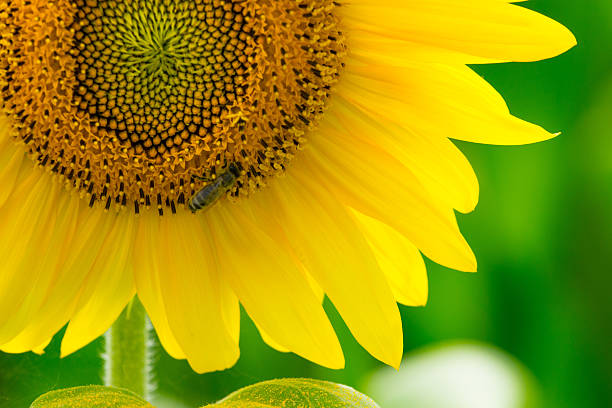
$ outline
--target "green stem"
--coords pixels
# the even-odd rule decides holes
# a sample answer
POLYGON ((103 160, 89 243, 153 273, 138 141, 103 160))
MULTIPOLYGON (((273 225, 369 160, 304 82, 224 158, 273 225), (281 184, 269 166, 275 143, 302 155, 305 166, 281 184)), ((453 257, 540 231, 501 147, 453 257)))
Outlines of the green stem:
POLYGON ((127 389, 141 396, 146 397, 148 381, 147 358, 147 338, 146 313, 140 301, 135 297, 112 326, 107 337, 107 356, 109 360, 107 364, 107 385, 127 389))

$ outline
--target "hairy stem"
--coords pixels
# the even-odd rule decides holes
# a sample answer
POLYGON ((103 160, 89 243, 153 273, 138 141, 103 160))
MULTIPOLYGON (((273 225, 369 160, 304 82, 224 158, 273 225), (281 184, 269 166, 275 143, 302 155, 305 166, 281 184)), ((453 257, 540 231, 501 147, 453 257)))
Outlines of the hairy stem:
POLYGON ((147 340, 146 313, 140 301, 135 297, 121 314, 107 334, 106 341, 107 352, 106 379, 107 385, 127 389, 141 396, 146 398, 148 383, 147 354, 148 338, 147 340))

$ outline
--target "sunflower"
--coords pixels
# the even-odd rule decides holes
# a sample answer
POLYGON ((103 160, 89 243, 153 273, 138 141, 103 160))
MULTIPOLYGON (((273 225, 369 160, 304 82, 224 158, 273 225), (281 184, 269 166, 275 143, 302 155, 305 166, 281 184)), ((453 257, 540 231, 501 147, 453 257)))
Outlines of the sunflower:
POLYGON ((321 303, 326 294, 361 345, 380 361, 398 367, 402 354, 402 328, 397 303, 416 306, 427 302, 427 276, 422 256, 459 271, 476 271, 476 259, 456 225, 455 212, 472 212, 478 200, 478 183, 470 164, 450 139, 503 145, 533 143, 555 135, 512 116, 500 95, 465 64, 540 60, 558 55, 576 43, 571 33, 553 20, 502 0, 57 0, 0 0, 0 350, 13 353, 43 350, 55 333, 67 324, 61 354, 71 354, 105 332, 136 293, 144 305, 163 346, 172 357, 186 359, 197 373, 230 368, 239 358, 239 319, 241 303, 268 344, 334 369, 345 365, 342 350, 321 303))

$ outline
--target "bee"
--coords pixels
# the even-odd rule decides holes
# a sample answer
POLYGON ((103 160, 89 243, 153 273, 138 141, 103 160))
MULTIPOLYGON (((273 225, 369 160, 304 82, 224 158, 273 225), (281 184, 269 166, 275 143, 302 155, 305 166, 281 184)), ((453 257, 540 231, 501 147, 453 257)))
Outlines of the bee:
POLYGON ((240 174, 240 172, 236 165, 232 163, 227 167, 227 171, 219 175, 216 179, 205 186, 191 197, 188 204, 188 208, 194 213, 208 207, 215 202, 235 184, 240 174))

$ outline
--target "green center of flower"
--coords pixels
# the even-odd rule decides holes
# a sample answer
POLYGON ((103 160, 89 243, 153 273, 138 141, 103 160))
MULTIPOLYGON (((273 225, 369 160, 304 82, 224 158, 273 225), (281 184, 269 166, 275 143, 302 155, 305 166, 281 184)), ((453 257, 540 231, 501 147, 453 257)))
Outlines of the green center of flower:
POLYGON ((243 76, 249 70, 244 64, 255 50, 247 44, 253 41, 252 35, 246 32, 244 7, 228 2, 214 2, 202 0, 135 0, 111 1, 79 0, 75 36, 78 53, 75 58, 78 67, 76 97, 79 107, 87 112, 98 126, 130 147, 131 153, 142 154, 159 163, 169 150, 173 153, 188 148, 194 138, 212 133, 214 125, 221 122, 221 117, 245 90, 248 86, 243 76))

